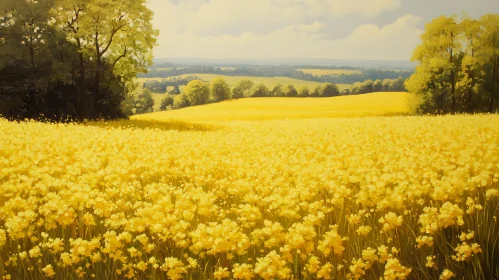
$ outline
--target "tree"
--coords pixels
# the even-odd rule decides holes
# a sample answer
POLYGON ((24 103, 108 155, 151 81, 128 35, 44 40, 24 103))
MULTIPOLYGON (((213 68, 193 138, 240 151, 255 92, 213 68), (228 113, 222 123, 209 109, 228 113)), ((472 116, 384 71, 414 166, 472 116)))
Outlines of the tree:
POLYGON ((321 96, 328 97, 339 96, 340 94, 340 92, 338 88, 335 84, 330 83, 326 83, 323 88, 323 95, 321 96))
POLYGON ((169 93, 173 95, 177 95, 181 94, 180 89, 178 85, 174 85, 174 87, 172 91, 169 93))
POLYGON ((297 97, 298 95, 298 93, 296 89, 293 85, 289 85, 285 88, 284 95, 287 97, 297 97))
POLYGON ((252 97, 268 97, 270 94, 270 92, 266 85, 262 83, 262 84, 257 85, 251 96, 252 97))
POLYGON ((168 107, 173 106, 174 102, 174 97, 171 95, 166 95, 161 101, 160 111, 164 111, 168 109, 168 107))
POLYGON ((276 97, 280 97, 284 96, 284 95, 283 91, 282 86, 281 84, 277 84, 272 90, 271 95, 276 97))
POLYGON ((350 95, 351 94, 350 89, 344 89, 341 91, 341 95, 350 95))
POLYGON ((154 108, 155 102, 152 96, 152 94, 149 90, 145 89, 142 93, 137 96, 135 108, 136 108, 136 113, 139 114, 149 113, 154 111, 154 108))
POLYGON ((213 97, 215 101, 221 101, 232 98, 231 97, 231 92, 229 87, 223 78, 219 77, 211 81, 210 88, 211 94, 213 97))
POLYGON ((462 33, 464 45, 463 56, 460 67, 458 70, 456 86, 457 93, 461 100, 467 99, 466 104, 461 104, 462 108, 467 110, 469 112, 473 112, 473 95, 477 95, 480 85, 480 75, 477 71, 481 65, 477 55, 480 51, 480 47, 478 38, 481 36, 482 30, 479 21, 466 16, 459 24, 459 27, 462 33))
POLYGON ((499 87, 499 15, 495 14, 488 14, 481 17, 480 21, 483 27, 483 32, 479 38, 479 43, 483 48, 483 52, 478 55, 480 60, 485 64, 483 68, 486 76, 486 81, 484 85, 485 89, 489 94, 488 107, 489 112, 494 112, 494 104, 497 93, 496 92, 499 87))
MULTIPOLYGON (((145 5, 145 0, 132 1, 92 0, 61 0, 27 1, 3 0, 0 9, 0 54, 0 80, 6 80, 8 74, 9 88, 15 88, 15 93, 21 91, 14 83, 30 84, 30 94, 20 93, 19 103, 9 109, 8 114, 20 117, 38 118, 42 116, 54 119, 60 119, 69 114, 76 119, 113 118, 122 117, 121 106, 127 96, 136 86, 133 80, 138 72, 145 72, 152 61, 151 55, 157 33, 151 26, 152 13, 145 5)), ((10 100, 9 96, 0 95, 0 99, 10 100)))
POLYGON ((323 87, 322 85, 318 85, 311 94, 312 97, 318 97, 323 96, 323 87))
POLYGON ((415 76, 413 75, 407 85, 414 90, 417 90, 426 95, 432 95, 427 98, 432 99, 438 111, 444 112, 446 108, 446 100, 450 98, 451 104, 451 111, 454 112, 456 108, 456 74, 458 70, 459 60, 459 50, 461 46, 459 39, 459 27, 454 16, 448 17, 444 16, 440 16, 425 26, 425 32, 421 35, 422 43, 415 49, 411 60, 419 62, 421 64, 417 67, 415 76))
POLYGON ((310 95, 310 91, 308 87, 306 86, 302 86, 299 91, 298 96, 301 97, 309 97, 310 95))
POLYGON ((155 44, 155 38, 158 32, 152 28, 152 11, 146 8, 145 0, 128 0, 124 1, 98 0, 83 1, 79 0, 58 0, 56 6, 63 9, 54 9, 57 24, 66 29, 69 38, 76 43, 80 52, 94 62, 93 69, 93 82, 92 87, 94 99, 94 107, 99 108, 102 96, 106 91, 105 87, 108 87, 108 81, 102 80, 105 71, 109 71, 122 79, 128 87, 133 88, 132 80, 138 72, 147 72, 147 66, 152 63, 151 51, 155 44))
POLYGON ((403 78, 401 77, 400 77, 397 79, 390 80, 390 84, 389 91, 394 92, 400 92, 405 91, 404 82, 403 78))
POLYGON ((382 83, 381 91, 386 92, 387 92, 391 91, 391 87, 390 89, 391 83, 389 79, 384 79, 382 83))
POLYGON ((374 81, 373 86, 373 92, 378 92, 382 91, 382 87, 383 83, 381 80, 378 79, 374 81))
POLYGON ((210 95, 210 91, 209 88, 205 82, 200 80, 195 80, 188 83, 184 90, 184 93, 189 102, 190 105, 199 105, 206 104, 209 99, 210 95))
POLYGON ((242 98, 246 95, 249 95, 254 85, 254 83, 250 80, 244 79, 246 80, 243 80, 239 81, 233 89, 233 98, 242 98))
POLYGON ((183 93, 178 95, 177 94, 174 98, 173 108, 178 109, 190 106, 189 100, 186 95, 187 94, 183 93))

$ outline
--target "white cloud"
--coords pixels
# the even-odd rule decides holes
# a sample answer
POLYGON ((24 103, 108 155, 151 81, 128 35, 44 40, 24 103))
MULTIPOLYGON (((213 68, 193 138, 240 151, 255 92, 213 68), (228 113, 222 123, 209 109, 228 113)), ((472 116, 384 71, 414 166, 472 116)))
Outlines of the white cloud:
POLYGON ((400 5, 400 0, 209 0, 182 0, 175 4, 169 1, 161 0, 150 0, 150 6, 158 15, 158 23, 174 19, 177 27, 181 30, 185 29, 200 35, 213 34, 239 34, 245 31, 259 32, 263 30, 272 31, 291 24, 300 24, 309 19, 322 20, 350 16, 373 17, 378 15, 385 11, 397 9, 400 5))
POLYGON ((209 57, 213 58, 258 57, 299 57, 365 59, 409 59, 412 50, 418 42, 422 31, 418 27, 423 18, 412 15, 402 16, 392 23, 384 26, 369 24, 360 25, 347 37, 335 40, 328 36, 328 20, 356 16, 366 21, 381 14, 385 11, 397 9, 401 0, 210 0, 182 0, 175 3, 163 0, 150 0, 149 6, 156 14, 154 23, 161 33, 155 53, 157 57, 209 57))

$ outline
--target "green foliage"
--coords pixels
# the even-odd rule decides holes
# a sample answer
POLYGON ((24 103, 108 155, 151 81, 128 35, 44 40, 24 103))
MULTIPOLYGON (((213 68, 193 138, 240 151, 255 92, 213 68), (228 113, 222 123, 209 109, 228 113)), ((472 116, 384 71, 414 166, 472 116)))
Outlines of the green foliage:
POLYGON ((284 95, 287 97, 297 97, 298 95, 298 93, 296 89, 293 85, 289 85, 285 88, 284 93, 284 95))
POLYGON ((272 90, 271 95, 276 97, 280 97, 284 96, 284 92, 283 91, 282 86, 281 84, 277 84, 272 90))
POLYGON ((322 92, 324 97, 328 97, 339 96, 340 94, 340 92, 338 88, 335 84, 330 83, 326 83, 323 88, 323 90, 322 92))
POLYGON ((152 13, 145 5, 145 0, 130 1, 90 0, 61 0, 29 1, 3 0, 0 7, 0 81, 4 81, 0 86, 0 103, 7 106, 0 106, 0 114, 12 118, 38 118, 62 120, 66 118, 79 119, 114 118, 123 116, 122 108, 126 107, 127 92, 131 92, 135 86, 133 79, 137 73, 146 71, 151 62, 151 52, 157 33, 151 26, 152 13))
POLYGON ((254 84, 251 80, 244 79, 244 80, 239 81, 233 89, 233 95, 232 97, 236 99, 237 98, 242 98, 250 94, 254 84))
POLYGON ((300 88, 298 95, 300 97, 309 97, 310 95, 310 91, 308 87, 306 86, 304 86, 300 88))
POLYGON ((228 85, 225 81, 224 79, 219 77, 211 81, 210 88, 211 95, 212 95, 215 101, 221 101, 232 98, 231 97, 231 91, 228 85))
MULTIPOLYGON (((353 84, 351 89, 349 90, 347 94, 362 94, 376 92, 399 92, 406 91, 404 85, 404 81, 402 77, 397 78, 399 79, 386 79, 382 81, 381 80, 377 80, 373 82, 372 80, 368 80, 363 82, 358 82, 353 84)), ((346 94, 341 93, 345 96, 346 94)))
POLYGON ((322 85, 318 85, 311 94, 312 97, 318 97, 323 96, 323 87, 322 85))
POLYGON ((184 90, 184 94, 188 100, 190 105, 200 105, 205 104, 208 102, 210 95, 210 91, 208 85, 203 81, 199 80, 196 80, 189 82, 184 90))
POLYGON ((187 97, 185 93, 182 93, 182 94, 175 96, 174 99, 173 107, 176 109, 178 109, 190 106, 191 105, 188 98, 187 97))
POLYGON ((163 111, 167 110, 168 108, 169 107, 174 105, 174 97, 171 95, 166 95, 163 99, 162 97, 161 103, 160 110, 163 111))
POLYGON ((260 84, 256 86, 251 97, 266 97, 270 96, 270 92, 266 85, 264 84, 260 84))
POLYGON ((150 113, 154 111, 155 102, 150 91, 145 89, 139 94, 128 94, 123 103, 122 104, 122 109, 123 113, 127 116, 138 114, 150 113))
POLYGON ((149 113, 154 111, 153 107, 155 103, 153 98, 151 92, 147 90, 144 90, 143 93, 139 94, 136 99, 136 104, 135 106, 137 115, 138 114, 149 113))
POLYGON ((419 94, 422 100, 419 110, 427 113, 492 112, 498 108, 494 101, 497 97, 497 89, 499 85, 499 15, 488 14, 478 20, 465 16, 459 22, 456 15, 450 17, 442 16, 435 19, 427 25, 425 31, 421 37, 422 42, 413 52, 412 60, 419 63, 415 72, 405 84, 408 90, 413 93, 419 94))

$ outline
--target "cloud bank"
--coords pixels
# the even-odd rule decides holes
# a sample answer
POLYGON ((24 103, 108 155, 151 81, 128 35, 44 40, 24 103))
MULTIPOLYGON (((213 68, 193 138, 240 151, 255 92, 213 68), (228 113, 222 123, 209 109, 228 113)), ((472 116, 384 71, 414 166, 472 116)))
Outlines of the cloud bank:
POLYGON ((149 0, 148 5, 155 13, 154 26, 161 31, 155 51, 155 57, 196 57, 219 58, 268 58, 273 57, 330 58, 392 60, 408 60, 422 33, 421 24, 424 18, 410 14, 401 15, 392 22, 382 25, 376 23, 376 19, 382 17, 384 13, 398 11, 402 0, 181 0, 149 0))

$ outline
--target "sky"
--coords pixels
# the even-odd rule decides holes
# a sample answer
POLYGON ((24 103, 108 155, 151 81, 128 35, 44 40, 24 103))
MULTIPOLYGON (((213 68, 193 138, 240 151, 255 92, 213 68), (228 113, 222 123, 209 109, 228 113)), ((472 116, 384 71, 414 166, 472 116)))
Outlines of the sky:
POLYGON ((409 60, 413 50, 420 41, 419 37, 424 29, 424 25, 440 15, 462 14, 464 12, 475 18, 487 13, 499 13, 499 0, 493 0, 147 0, 148 6, 155 13, 153 25, 160 33, 157 46, 154 51, 155 58, 179 58, 189 57, 225 59, 241 58, 311 58, 379 60, 409 60))

